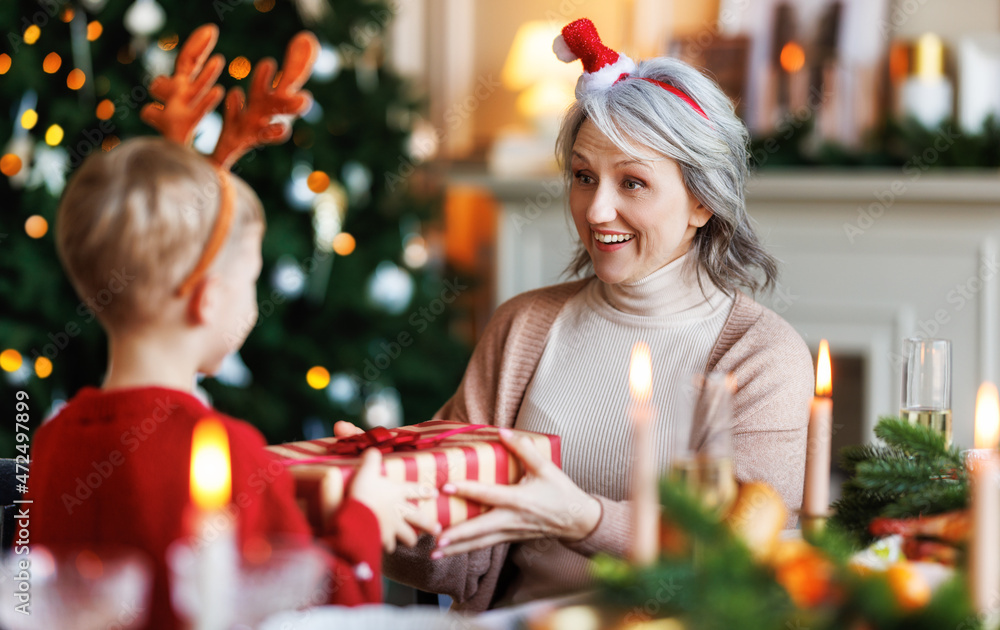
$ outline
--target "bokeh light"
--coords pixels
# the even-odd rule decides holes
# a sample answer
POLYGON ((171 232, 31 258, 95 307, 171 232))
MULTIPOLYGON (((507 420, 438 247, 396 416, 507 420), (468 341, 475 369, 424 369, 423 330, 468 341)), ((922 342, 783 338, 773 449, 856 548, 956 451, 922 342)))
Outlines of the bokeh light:
POLYGON ((806 59, 804 49, 796 42, 792 41, 785 44, 780 53, 779 61, 782 68, 789 73, 796 73, 804 67, 806 59))
POLYGON ((105 138, 102 142, 102 150, 106 152, 110 151, 119 145, 121 141, 117 136, 112 135, 105 138))
POLYGON ((356 239, 349 233, 345 232, 341 232, 334 237, 332 245, 335 253, 341 256, 347 256, 354 252, 356 245, 356 239))
POLYGON ((88 24, 87 29, 87 37, 88 41, 94 41, 98 39, 103 32, 103 26, 100 21, 94 20, 88 24))
POLYGON ((36 43, 40 36, 40 28, 36 25, 30 25, 25 31, 23 37, 25 44, 32 45, 36 43))
POLYGON ((0 369, 9 372, 14 372, 20 369, 22 362, 22 356, 17 350, 11 349, 5 349, 0 355, 0 369))
POLYGON ((37 124, 38 120, 38 116, 36 110, 30 109, 25 111, 22 115, 20 120, 22 127, 29 130, 33 128, 37 124))
POLYGON ((34 365, 35 371, 38 377, 44 379, 51 375, 53 368, 52 362, 47 357, 38 357, 36 360, 34 365))
POLYGON ((259 12, 264 13, 271 11, 274 7, 275 3, 275 0, 254 0, 254 6, 259 12))
POLYGON ((114 115, 115 109, 114 105, 110 99, 104 99, 97 105, 96 112, 97 117, 101 120, 108 120, 114 115))
POLYGON ((35 239, 42 238, 48 231, 48 224, 45 218, 39 215, 33 215, 25 221, 25 231, 28 236, 35 239))
POLYGON ((9 70, 11 66, 12 62, 11 58, 7 53, 2 53, 0 56, 0 75, 6 74, 9 70))
POLYGON ((57 124, 52 124, 47 130, 45 134, 45 142, 51 146, 56 146, 61 142, 64 136, 64 132, 61 126, 57 124))
POLYGON ((168 35, 160 38, 158 42, 158 47, 164 51, 168 51, 172 50, 177 47, 179 40, 179 35, 174 34, 172 35, 168 35))
POLYGON ((229 65, 229 73, 234 79, 241 80, 247 77, 250 73, 252 67, 250 62, 245 56, 238 56, 231 61, 229 65))
POLYGON ((9 177, 16 175, 22 169, 22 159, 17 155, 12 153, 4 154, 0 160, 0 173, 9 177))
POLYGON ((83 87, 86 81, 86 75, 81 69, 74 69, 67 75, 67 86, 72 90, 78 90, 83 87))
POLYGON ((328 174, 322 171, 316 171, 311 172, 307 179, 307 185, 311 191, 318 194, 326 190, 330 184, 330 178, 328 174))
POLYGON ((43 60, 43 70, 47 73, 52 74, 58 71, 61 66, 62 62, 61 56, 54 52, 50 52, 43 60))
POLYGON ((63 9, 60 14, 60 20, 66 23, 71 22, 75 15, 75 11, 72 7, 67 5, 63 9))
POLYGON ((327 369, 321 366, 314 366, 307 371, 306 379, 309 386, 317 390, 326 388, 330 381, 330 375, 327 369))

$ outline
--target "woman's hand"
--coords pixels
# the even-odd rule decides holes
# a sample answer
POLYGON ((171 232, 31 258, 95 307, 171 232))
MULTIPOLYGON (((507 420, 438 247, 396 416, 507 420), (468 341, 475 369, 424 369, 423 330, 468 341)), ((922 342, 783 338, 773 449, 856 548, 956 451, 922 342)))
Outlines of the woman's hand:
POLYGON ((415 528, 434 535, 439 534, 440 526, 434 518, 429 518, 418 511, 417 507, 410 503, 410 499, 431 499, 437 497, 438 492, 435 488, 420 484, 394 481, 381 474, 381 454, 377 449, 371 448, 364 452, 361 465, 351 483, 350 493, 353 498, 366 506, 374 513, 378 522, 384 550, 388 553, 394 552, 397 540, 410 547, 416 544, 418 537, 415 528))
POLYGON ((522 436, 516 436, 509 429, 500 429, 500 440, 521 462, 526 474, 515 486, 492 485, 469 481, 445 484, 442 488, 443 493, 465 498, 493 507, 488 513, 450 527, 440 535, 436 549, 431 555, 432 559, 465 553, 505 542, 544 538, 556 538, 568 541, 582 540, 595 529, 601 517, 601 505, 596 499, 582 490, 552 462, 547 460, 531 447, 530 441, 522 436))

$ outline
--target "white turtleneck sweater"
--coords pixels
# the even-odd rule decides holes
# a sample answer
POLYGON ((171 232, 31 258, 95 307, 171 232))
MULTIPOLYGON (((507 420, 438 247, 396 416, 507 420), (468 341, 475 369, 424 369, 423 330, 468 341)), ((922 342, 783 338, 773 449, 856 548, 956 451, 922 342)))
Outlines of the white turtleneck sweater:
MULTIPOLYGON (((647 341, 652 353, 653 387, 651 401, 658 413, 652 434, 660 471, 666 469, 678 447, 686 448, 694 402, 693 377, 703 372, 735 300, 718 289, 704 276, 700 287, 691 258, 685 255, 637 282, 611 285, 596 279, 568 301, 551 328, 538 368, 529 384, 516 421, 515 428, 561 435, 562 469, 585 492, 621 502, 629 497, 634 445, 629 409, 628 372, 631 348, 636 341, 647 341)), ((518 575, 499 603, 518 603, 580 589, 588 584, 590 560, 553 540, 543 539, 516 545, 508 559, 518 568, 518 575)))

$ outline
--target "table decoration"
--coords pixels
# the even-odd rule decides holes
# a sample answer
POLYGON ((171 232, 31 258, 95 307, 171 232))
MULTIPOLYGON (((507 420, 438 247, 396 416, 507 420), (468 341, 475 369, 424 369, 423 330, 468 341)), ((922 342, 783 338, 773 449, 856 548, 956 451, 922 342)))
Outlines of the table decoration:
POLYGON ((828 341, 824 338, 820 343, 820 347, 817 360, 815 396, 811 402, 807 438, 806 462, 801 521, 804 532, 810 535, 814 535, 825 526, 829 510, 829 495, 832 428, 832 374, 828 341))
POLYGON ((655 561, 659 548, 659 532, 660 508, 657 493, 657 482, 659 475, 657 471, 652 436, 653 424, 656 418, 656 410, 649 402, 652 386, 651 356, 649 346, 643 342, 637 342, 633 347, 630 361, 629 380, 632 404, 630 412, 633 431, 633 449, 632 482, 630 498, 633 512, 633 533, 630 553, 632 561, 639 565, 648 565, 655 561))

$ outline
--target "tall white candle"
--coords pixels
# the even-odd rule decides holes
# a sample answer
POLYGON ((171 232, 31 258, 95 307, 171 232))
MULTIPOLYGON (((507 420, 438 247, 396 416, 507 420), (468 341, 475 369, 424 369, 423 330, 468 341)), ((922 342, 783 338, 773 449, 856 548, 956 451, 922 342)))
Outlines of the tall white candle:
POLYGON ((824 338, 821 342, 817 363, 817 375, 816 394, 812 401, 808 428, 805 479, 802 509, 802 515, 809 517, 824 517, 828 515, 830 475, 832 428, 832 378, 828 343, 824 338))
POLYGON ((970 475, 973 527, 969 553, 969 577, 974 607, 984 620, 984 628, 991 630, 1000 626, 1000 615, 998 611, 998 599, 1000 595, 1000 503, 1000 457, 997 450, 998 436, 1000 432, 1000 405, 996 386, 985 381, 980 387, 977 397, 975 425, 975 449, 967 461, 970 475))
POLYGON ((652 440, 652 426, 655 416, 654 408, 649 404, 652 377, 650 349, 644 342, 637 342, 632 349, 629 378, 632 402, 631 417, 633 426, 634 452, 631 499, 633 511, 633 537, 631 549, 631 561, 638 565, 645 566, 655 562, 659 552, 659 529, 660 507, 658 492, 658 477, 652 440))
POLYGON ((195 576, 200 605, 193 625, 196 630, 224 630, 230 628, 234 619, 234 603, 238 566, 235 525, 224 508, 230 503, 232 494, 230 452, 226 429, 217 418, 205 418, 195 426, 192 443, 191 478, 192 511, 189 522, 190 532, 194 539, 195 576))

